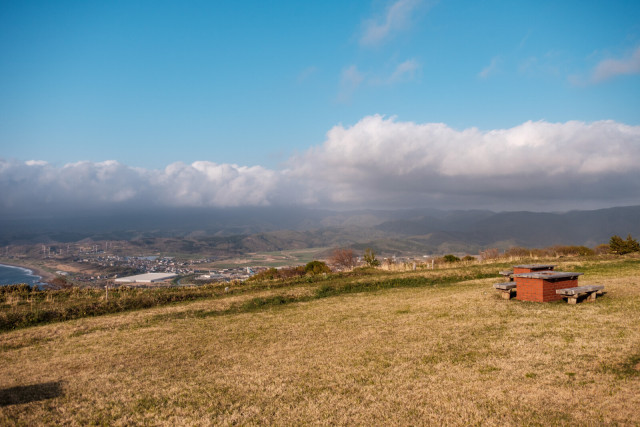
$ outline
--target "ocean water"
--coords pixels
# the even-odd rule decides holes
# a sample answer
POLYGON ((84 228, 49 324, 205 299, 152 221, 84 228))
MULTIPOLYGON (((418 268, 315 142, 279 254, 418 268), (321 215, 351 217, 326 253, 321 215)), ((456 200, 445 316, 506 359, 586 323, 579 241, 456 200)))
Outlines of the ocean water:
POLYGON ((9 266, 4 265, 0 263, 0 286, 4 285, 26 283, 30 285, 37 285, 40 283, 41 277, 33 274, 31 270, 25 268, 9 266))

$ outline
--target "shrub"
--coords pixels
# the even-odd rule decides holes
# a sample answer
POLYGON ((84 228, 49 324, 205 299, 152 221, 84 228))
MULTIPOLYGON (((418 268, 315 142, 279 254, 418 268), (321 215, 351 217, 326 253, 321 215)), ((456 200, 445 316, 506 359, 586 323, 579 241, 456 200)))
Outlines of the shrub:
POLYGON ((558 254, 552 250, 554 249, 548 248, 543 248, 541 249, 537 248, 529 249, 523 248, 529 251, 529 256, 534 257, 548 257, 555 256, 558 254))
POLYGON ((592 249, 584 246, 562 246, 558 245, 550 248, 556 255, 563 255, 584 256, 588 256, 596 254, 592 249))
POLYGON ((304 266, 296 266, 298 267, 283 268, 279 270, 278 271, 278 278, 282 279, 286 279, 291 278, 303 276, 306 274, 306 270, 304 266))
POLYGON ((375 254, 372 249, 368 248, 366 248, 363 257, 368 266, 374 267, 380 265, 380 261, 376 258, 375 254))
POLYGON ((461 261, 459 260, 461 259, 456 256, 451 254, 448 254, 443 257, 444 261, 448 263, 453 263, 461 261))
POLYGON ((63 276, 56 276, 50 283, 52 289, 68 289, 73 287, 73 284, 67 280, 67 278, 63 276))
POLYGON ((320 261, 315 261, 315 260, 306 264, 304 268, 305 273, 308 274, 315 275, 325 273, 330 273, 331 271, 329 267, 324 262, 320 261))
POLYGON ((26 282, 21 284, 17 284, 5 285, 0 286, 0 295, 9 294, 27 294, 34 290, 26 282))
MULTIPOLYGON (((249 278, 248 281, 280 280, 285 279, 289 279, 303 276, 308 273, 307 266, 296 266, 298 267, 293 267, 277 269, 272 267, 249 278)), ((323 262, 316 261, 321 264, 327 269, 321 272, 330 272, 330 270, 323 262)), ((313 263, 309 263, 308 266, 313 263)), ((321 267, 315 267, 318 268, 323 268, 321 267)))
POLYGON ((530 256, 531 252, 529 249, 522 247, 512 247, 505 251, 505 255, 515 257, 525 257, 530 256))
POLYGON ((249 280, 253 281, 272 280, 278 278, 278 270, 274 268, 270 268, 266 270, 256 274, 249 279, 249 280))

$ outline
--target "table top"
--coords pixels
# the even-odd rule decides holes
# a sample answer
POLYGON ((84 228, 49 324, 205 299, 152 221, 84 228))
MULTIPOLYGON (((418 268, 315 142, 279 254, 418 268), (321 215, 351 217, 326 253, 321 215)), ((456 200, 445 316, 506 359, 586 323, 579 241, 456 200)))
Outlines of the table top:
POLYGON ((566 279, 575 278, 585 273, 571 272, 545 271, 541 271, 539 272, 521 273, 513 275, 517 278, 546 279, 544 280, 555 279, 566 279))
POLYGON ((546 269, 553 268, 557 265, 547 264, 526 264, 522 265, 517 265, 512 267, 514 268, 518 268, 535 269, 546 269))

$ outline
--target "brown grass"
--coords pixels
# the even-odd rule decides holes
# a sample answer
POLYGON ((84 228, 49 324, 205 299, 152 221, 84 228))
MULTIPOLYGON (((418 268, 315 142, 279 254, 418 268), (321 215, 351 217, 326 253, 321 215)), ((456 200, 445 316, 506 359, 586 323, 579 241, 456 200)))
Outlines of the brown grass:
MULTIPOLYGON (((399 289, 344 295, 246 313, 203 317, 196 316, 199 311, 221 310, 246 299, 247 295, 45 325, 0 334, 0 424, 106 424, 224 425, 235 424, 411 424, 498 425, 529 424, 592 425, 610 424, 637 425, 640 421, 640 372, 635 368, 640 359, 640 282, 637 264, 625 269, 595 271, 580 280, 604 283, 608 293, 594 304, 528 303, 498 299, 491 286, 495 279, 476 280, 445 286, 399 289), (5 395, 20 392, 19 399, 9 400, 5 395)), ((309 292, 299 287, 291 292, 309 292)), ((263 291, 261 297, 276 291, 263 291)))

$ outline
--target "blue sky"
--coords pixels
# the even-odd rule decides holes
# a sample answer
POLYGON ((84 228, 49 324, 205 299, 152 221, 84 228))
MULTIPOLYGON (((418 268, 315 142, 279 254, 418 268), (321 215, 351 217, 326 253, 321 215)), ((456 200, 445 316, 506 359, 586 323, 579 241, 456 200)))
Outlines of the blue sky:
MULTIPOLYGON (((93 165, 109 161, 148 172, 163 170, 175 162, 258 167, 279 174, 331 145, 330 131, 336 127, 357 132, 359 123, 375 117, 387 124, 425 125, 439 122, 460 133, 474 128, 485 135, 515 129, 528 122, 559 123, 613 121, 616 127, 631 126, 618 149, 635 159, 640 116, 640 1, 475 1, 379 0, 348 2, 326 1, 319 2, 107 1, 1 1, 0 6, 0 159, 9 164, 38 160, 29 166, 49 167, 57 177, 64 166, 84 161, 93 165)), ((440 143, 421 135, 425 152, 440 143)), ((411 138, 388 143, 404 147, 411 138)), ((465 140, 471 150, 478 140, 465 140)))

